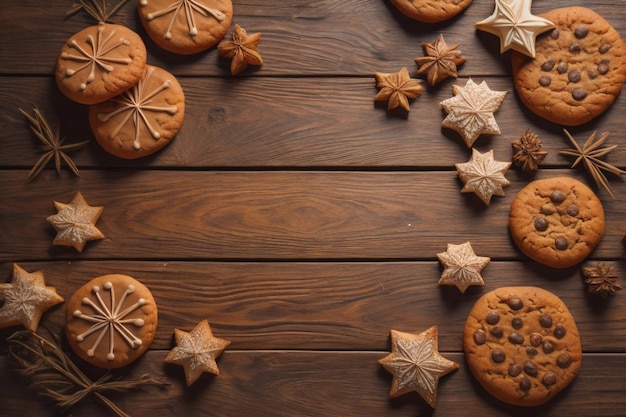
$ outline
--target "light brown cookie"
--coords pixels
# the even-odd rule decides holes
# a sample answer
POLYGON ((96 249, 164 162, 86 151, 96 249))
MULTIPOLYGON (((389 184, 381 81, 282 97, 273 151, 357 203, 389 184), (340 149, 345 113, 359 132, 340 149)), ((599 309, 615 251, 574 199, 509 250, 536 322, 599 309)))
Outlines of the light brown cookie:
POLYGON ((186 0, 182 2, 178 0, 139 0, 138 5, 138 11, 140 19, 149 36, 157 45, 166 50, 174 53, 186 55, 198 53, 214 46, 224 37, 228 30, 232 21, 233 9, 231 0, 186 0))
POLYGON ((148 348, 155 337, 157 325, 157 307, 154 299, 148 288, 130 276, 117 274, 111 274, 95 278, 77 290, 68 303, 66 317, 66 333, 69 344, 75 353, 84 360, 98 367, 109 369, 122 367, 138 359, 148 348))
POLYGON ((604 210, 600 201, 590 188, 579 181, 568 177, 556 177, 531 182, 518 193, 511 204, 509 216, 509 227, 512 238, 521 251, 535 261, 554 268, 566 268, 577 264, 584 260, 600 242, 605 230, 604 210))
POLYGON ((565 305, 555 294, 536 287, 502 287, 486 294, 477 301, 469 313, 464 329, 463 346, 468 366, 474 376, 487 392, 503 402, 523 406, 535 406, 547 402, 572 381, 580 369, 582 358, 582 351, 579 333, 574 319, 565 305))
POLYGON ((626 45, 618 33, 606 20, 590 9, 579 7, 569 7, 554 10, 539 16, 553 22, 557 28, 537 38, 535 59, 516 52, 512 52, 512 63, 514 84, 521 100, 528 108, 542 118, 561 125, 574 126, 586 123, 599 115, 609 108, 619 94, 626 79, 626 45))
POLYGON ((133 159, 147 156, 166 146, 177 134, 183 122, 185 109, 185 99, 183 90, 174 75, 163 69, 155 66, 147 65, 145 76, 133 87, 119 96, 105 102, 89 107, 89 122, 95 137, 100 145, 107 151, 112 154, 125 159, 133 159))
POLYGON ((451 18, 457 15, 467 8, 472 2, 472 0, 391 0, 391 4, 395 6, 401 13, 410 18, 421 22, 430 23, 440 22, 451 18))
POLYGON ((63 47, 57 61, 56 72, 56 82, 61 92, 71 99, 79 103, 88 105, 102 102, 118 95, 135 85, 143 75, 146 63, 146 48, 141 38, 133 31, 121 25, 101 23, 86 28, 72 36, 63 47))

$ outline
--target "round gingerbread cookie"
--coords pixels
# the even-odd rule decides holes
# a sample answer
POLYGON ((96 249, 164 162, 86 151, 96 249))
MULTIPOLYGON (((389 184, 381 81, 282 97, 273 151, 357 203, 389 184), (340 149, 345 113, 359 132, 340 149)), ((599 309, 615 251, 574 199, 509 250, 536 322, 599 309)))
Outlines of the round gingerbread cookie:
POLYGON ((401 13, 410 18, 421 22, 430 23, 440 22, 451 18, 457 15, 467 8, 472 2, 472 0, 391 0, 391 4, 395 6, 401 13))
POLYGON ((553 10, 540 16, 553 22, 557 26, 552 31, 538 37, 536 43, 536 55, 534 59, 516 52, 512 52, 512 68, 515 88, 521 100, 529 109, 542 118, 561 125, 574 126, 583 124, 593 119, 608 109, 618 96, 626 79, 626 44, 615 29, 603 18, 592 10, 581 7, 567 7, 553 10))
POLYGON ((135 85, 143 75, 146 63, 146 48, 141 38, 136 33, 122 25, 101 23, 86 28, 72 36, 63 47, 57 61, 55 78, 60 91, 71 99, 79 103, 88 105, 102 102, 118 95, 135 85))
POLYGON ((564 303, 554 293, 535 287, 502 287, 486 294, 477 301, 469 313, 464 329, 463 344, 466 360, 470 371, 487 392, 503 402, 523 406, 535 406, 546 402, 567 386, 576 376, 581 366, 582 351, 579 333, 575 321, 564 303))
POLYGON ((604 210, 600 201, 593 191, 579 181, 568 177, 556 177, 531 182, 518 193, 511 204, 509 216, 509 227, 512 238, 522 252, 535 261, 554 268, 566 268, 577 264, 584 260, 600 242, 605 230, 604 210))
POLYGON ((140 19, 149 36, 157 45, 166 50, 174 53, 186 55, 198 53, 216 45, 226 34, 232 21, 233 9, 231 0, 186 0, 182 2, 178 0, 139 0, 138 5, 138 11, 140 19))
POLYGON ((130 276, 117 274, 111 274, 95 278, 77 290, 67 305, 66 324, 66 333, 69 344, 75 353, 84 360, 98 367, 109 369, 122 367, 138 359, 148 348, 155 337, 157 325, 157 308, 154 298, 147 287, 130 276))
POLYGON ((185 109, 185 99, 183 90, 174 75, 159 67, 148 65, 144 77, 133 87, 119 96, 105 102, 90 106, 89 113, 89 122, 95 137, 100 145, 107 151, 112 154, 125 159, 135 159, 149 155, 159 150, 168 144, 177 134, 183 122, 185 109))

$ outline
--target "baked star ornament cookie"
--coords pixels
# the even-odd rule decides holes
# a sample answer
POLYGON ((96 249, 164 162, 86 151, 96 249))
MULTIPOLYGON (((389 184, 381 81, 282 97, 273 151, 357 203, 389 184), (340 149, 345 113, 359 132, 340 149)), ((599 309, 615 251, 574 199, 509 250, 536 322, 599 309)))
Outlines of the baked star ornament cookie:
POLYGON ((419 75, 426 75, 428 84, 433 86, 450 77, 458 78, 457 67, 467 61, 466 58, 462 56, 457 44, 448 45, 445 41, 443 35, 440 33, 434 43, 422 43, 424 56, 414 59, 419 67, 417 73, 419 75))
POLYGON ((375 73, 376 87, 380 89, 374 99, 376 101, 387 101, 387 110, 391 110, 399 107, 408 112, 410 110, 409 103, 409 99, 413 99, 420 96, 423 91, 420 80, 410 78, 407 68, 403 67, 399 72, 386 74, 377 72, 375 73))
POLYGON ((448 113, 441 126, 455 130, 464 140, 468 148, 471 148, 478 137, 484 134, 500 134, 500 130, 493 113, 499 109, 508 92, 491 90, 484 80, 478 85, 470 77, 463 88, 457 85, 452 86, 453 97, 447 99, 441 102, 440 106, 448 113))
POLYGON ((80 253, 82 252, 85 246, 88 241, 103 239, 105 236, 95 225, 103 211, 103 207, 89 206, 80 192, 77 192, 69 204, 54 201, 54 205, 58 213, 47 217, 47 221, 53 226, 57 233, 56 237, 53 241, 53 245, 67 246, 72 247, 80 253))
POLYGON ((392 386, 389 393, 389 398, 394 398, 410 392, 415 391, 432 407, 436 407, 439 379, 458 368, 458 364, 441 356, 438 350, 438 330, 436 325, 422 333, 414 334, 391 330, 391 343, 392 353, 378 361, 387 371, 393 375, 392 386))
POLYGON ((0 284, 0 301, 4 304, 0 308, 0 328, 4 328, 21 325, 32 331, 36 331, 43 314, 52 307, 64 301, 62 297, 57 294, 55 288, 50 286, 46 286, 43 271, 38 271, 31 273, 28 272, 16 264, 13 264, 13 275, 11 283, 4 283, 0 284))
POLYGON ((446 252, 437 253, 437 256, 444 269, 440 278, 439 285, 456 286, 463 294, 470 285, 478 286, 484 286, 484 281, 480 273, 490 262, 490 257, 482 257, 475 254, 469 241, 460 245, 448 244, 446 252))
POLYGON ((510 168, 512 162, 507 162, 495 161, 492 150, 485 153, 481 153, 475 149, 472 149, 472 156, 468 162, 455 164, 460 179, 464 185, 461 192, 465 193, 474 192, 481 200, 485 205, 489 205, 493 195, 504 196, 505 194, 503 188, 511 183, 504 175, 506 171, 510 168))
POLYGON ((230 38, 233 40, 223 40, 218 44, 217 48, 220 56, 224 58, 231 59, 230 71, 233 76, 243 72, 249 65, 260 66, 263 64, 263 59, 257 50, 262 36, 261 32, 248 35, 246 30, 236 23, 230 38))
POLYGON ((213 336, 210 326, 207 320, 203 320, 190 332, 186 332, 178 329, 174 329, 176 345, 164 359, 166 363, 174 364, 183 366, 187 386, 191 386, 203 373, 210 373, 215 375, 219 375, 219 371, 216 360, 231 342, 213 336))
POLYGON ((476 23, 476 27, 480 30, 488 32, 500 38, 500 53, 512 49, 531 57, 535 58, 535 44, 537 36, 554 28, 555 26, 551 21, 542 17, 533 15, 531 11, 532 0, 495 0, 495 8, 493 14, 484 20, 476 23))

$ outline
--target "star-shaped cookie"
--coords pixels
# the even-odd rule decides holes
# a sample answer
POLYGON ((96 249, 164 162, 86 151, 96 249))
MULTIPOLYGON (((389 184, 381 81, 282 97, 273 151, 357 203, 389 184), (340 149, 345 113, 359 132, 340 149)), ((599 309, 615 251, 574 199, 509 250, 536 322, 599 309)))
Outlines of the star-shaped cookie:
POLYGON ((487 265, 490 261, 490 257, 484 257, 476 256, 469 241, 460 245, 448 244, 446 252, 437 253, 437 257, 444 267, 444 269, 439 281, 439 285, 455 285, 463 294, 470 285, 481 286, 485 284, 480 273, 487 265))
POLYGON ((30 273, 26 271, 16 264, 13 264, 13 275, 11 283, 0 284, 0 299, 4 303, 0 310, 0 328, 5 328, 21 324, 31 331, 36 331, 43 313, 56 304, 62 303, 64 299, 56 293, 55 287, 45 286, 43 270, 30 273))
POLYGON ((185 332, 178 329, 174 329, 176 345, 165 358, 165 363, 183 365, 187 386, 192 385, 204 372, 219 375, 219 370, 216 363, 216 359, 226 348, 231 342, 213 336, 210 326, 207 320, 203 320, 190 332, 185 332))
POLYGON ((439 378, 458 368, 458 364, 441 356, 438 351, 438 331, 436 325, 422 333, 414 334, 391 330, 392 353, 378 361, 384 368, 393 375, 392 385, 389 395, 391 399, 412 391, 417 392, 433 409, 436 404, 439 378))
POLYGON ((476 23, 476 27, 480 30, 488 32, 500 38, 500 53, 512 49, 533 58, 535 57, 535 47, 536 37, 542 33, 555 28, 554 24, 546 19, 532 14, 530 9, 532 0, 495 0, 495 8, 493 14, 486 19, 476 23))
POLYGON ((464 185, 461 192, 474 192, 486 205, 490 204, 492 195, 505 196, 503 188, 511 183, 503 176, 511 165, 511 162, 503 162, 494 160, 493 149, 485 153, 481 153, 475 149, 472 149, 472 156, 468 162, 455 164, 459 176, 464 185))
POLYGON ((52 224, 57 233, 52 245, 70 246, 75 248, 78 252, 82 252, 87 241, 102 239, 105 237, 95 225, 103 211, 103 207, 93 207, 88 205, 80 192, 77 192, 71 202, 67 204, 54 201, 55 207, 59 213, 47 217, 47 221, 52 224))
POLYGON ((499 108, 508 92, 506 91, 492 91, 484 80, 478 85, 470 77, 467 81, 464 87, 453 85, 452 90, 454 96, 441 102, 440 105, 448 114, 441 124, 443 127, 452 129, 458 132, 464 140, 468 148, 472 146, 476 139, 482 134, 501 134, 493 114, 499 108))
POLYGON ((443 35, 440 34, 434 43, 422 43, 422 47, 424 52, 424 57, 415 58, 415 62, 420 66, 416 74, 421 75, 426 74, 428 83, 433 86, 449 77, 457 78, 457 66, 466 62, 466 58, 462 56, 457 44, 449 45, 445 42, 443 35))
POLYGON ((420 96, 423 91, 420 80, 410 78, 407 68, 403 67, 399 72, 386 74, 377 72, 375 73, 376 85, 380 90, 373 100, 378 101, 388 101, 387 109, 391 110, 395 108, 400 107, 408 112, 410 110, 408 98, 412 99, 420 96))

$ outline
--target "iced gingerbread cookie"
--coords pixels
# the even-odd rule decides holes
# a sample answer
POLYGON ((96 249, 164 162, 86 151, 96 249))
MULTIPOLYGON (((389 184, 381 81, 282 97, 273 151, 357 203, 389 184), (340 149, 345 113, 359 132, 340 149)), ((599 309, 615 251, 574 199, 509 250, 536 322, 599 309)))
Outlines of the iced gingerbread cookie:
POLYGON ((572 382, 581 367, 582 351, 579 333, 574 319, 565 305, 555 294, 536 287, 501 287, 482 296, 471 309, 464 328, 463 345, 468 366, 471 372, 486 391, 503 402, 521 406, 535 406, 545 403, 572 382))
POLYGON ((512 238, 521 251, 535 261, 554 268, 566 268, 577 264, 585 259, 599 243, 604 233, 605 225, 603 206, 592 190, 579 181, 568 177, 556 177, 531 182, 518 193, 511 204, 509 216, 509 227, 512 238))
POLYGON ((467 8, 472 2, 472 0, 391 0, 391 2, 401 13, 410 18, 419 21, 427 23, 435 23, 450 19, 457 15, 467 8))
POLYGON ((130 276, 117 274, 110 274, 95 278, 76 291, 67 305, 66 326, 66 334, 70 346, 78 356, 95 366, 108 369, 123 367, 138 359, 148 348, 155 337, 157 325, 157 308, 154 298, 147 287, 130 276))

